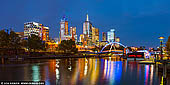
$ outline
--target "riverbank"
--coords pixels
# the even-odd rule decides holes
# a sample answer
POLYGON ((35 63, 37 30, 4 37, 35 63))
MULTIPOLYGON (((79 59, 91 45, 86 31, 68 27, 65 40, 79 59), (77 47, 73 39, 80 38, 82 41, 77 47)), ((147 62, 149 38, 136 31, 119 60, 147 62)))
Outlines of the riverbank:
POLYGON ((84 58, 97 57, 110 57, 107 55, 42 55, 44 56, 31 57, 27 57, 27 59, 54 59, 67 58, 84 58))
POLYGON ((102 57, 111 57, 108 55, 101 55, 94 54, 92 55, 86 54, 82 55, 82 54, 77 55, 79 54, 73 55, 66 55, 62 54, 64 55, 58 54, 60 55, 43 55, 39 56, 35 55, 22 55, 8 56, 0 56, 0 58, 3 58, 5 60, 18 60, 33 59, 54 59, 69 58, 84 58, 97 57, 101 58, 102 57))

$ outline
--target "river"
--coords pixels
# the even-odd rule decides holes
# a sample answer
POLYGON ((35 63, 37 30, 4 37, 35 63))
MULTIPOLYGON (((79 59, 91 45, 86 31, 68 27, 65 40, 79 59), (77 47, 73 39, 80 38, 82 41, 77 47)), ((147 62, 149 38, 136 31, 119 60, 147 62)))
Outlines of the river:
POLYGON ((103 58, 77 58, 57 59, 45 59, 27 60, 22 62, 10 61, 12 62, 7 61, 4 65, 1 61, 0 68, 0 80, 8 80, 19 81, 17 80, 24 81, 45 81, 46 85, 76 85, 74 84, 83 85, 134 85, 159 85, 161 82, 162 78, 162 74, 158 72, 158 71, 155 66, 156 65, 152 65, 138 64, 138 61, 129 61, 121 59, 117 59, 116 57, 107 57, 103 58))

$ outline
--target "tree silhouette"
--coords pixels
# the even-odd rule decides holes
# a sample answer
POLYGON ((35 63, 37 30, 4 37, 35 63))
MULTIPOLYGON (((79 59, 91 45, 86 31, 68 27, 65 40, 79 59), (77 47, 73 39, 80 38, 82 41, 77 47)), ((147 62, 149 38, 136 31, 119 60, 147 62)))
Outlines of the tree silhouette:
POLYGON ((21 48, 21 39, 14 31, 10 31, 9 40, 9 46, 10 48, 14 48, 15 50, 21 48))
POLYGON ((35 50, 43 50, 45 48, 45 44, 44 43, 41 39, 41 38, 35 35, 32 35, 28 37, 27 46, 30 52, 31 51, 33 50, 35 53, 35 50))
POLYGON ((74 42, 71 38, 70 40, 65 40, 61 41, 61 42, 58 46, 58 50, 60 50, 64 51, 64 53, 68 54, 73 53, 77 53, 78 51, 77 47, 76 49, 75 40, 74 42))
POLYGON ((6 31, 5 33, 5 30, 1 30, 0 33, 0 48, 8 48, 9 44, 9 35, 6 31))

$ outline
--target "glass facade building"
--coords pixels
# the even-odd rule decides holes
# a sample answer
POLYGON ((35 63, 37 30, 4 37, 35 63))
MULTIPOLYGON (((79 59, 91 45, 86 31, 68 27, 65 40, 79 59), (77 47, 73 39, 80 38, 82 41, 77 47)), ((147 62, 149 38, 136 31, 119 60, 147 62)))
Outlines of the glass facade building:
POLYGON ((110 42, 114 42, 115 40, 115 29, 111 29, 111 30, 107 32, 107 41, 110 42))
POLYGON ((69 34, 68 29, 68 22, 64 16, 61 20, 60 25, 60 41, 65 40, 67 40, 68 34, 69 34))
POLYGON ((83 24, 83 31, 84 37, 84 41, 87 42, 87 46, 92 46, 92 25, 90 21, 89 22, 88 13, 87 16, 86 20, 83 24))

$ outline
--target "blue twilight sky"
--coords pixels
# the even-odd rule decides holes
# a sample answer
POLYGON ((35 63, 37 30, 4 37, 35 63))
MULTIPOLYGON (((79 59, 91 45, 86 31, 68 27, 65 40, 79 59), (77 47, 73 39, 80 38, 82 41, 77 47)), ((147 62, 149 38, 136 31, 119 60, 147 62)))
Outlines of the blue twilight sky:
POLYGON ((163 36, 166 38, 165 41, 167 40, 168 36, 170 36, 170 1, 168 0, 0 0, 0 30, 6 28, 13 28, 15 31, 20 32, 24 30, 24 23, 27 22, 33 21, 38 22, 50 27, 50 35, 52 38, 57 37, 59 37, 59 30, 60 26, 59 24, 60 20, 64 15, 68 18, 69 24, 69 26, 76 26, 77 28, 77 33, 78 35, 82 33, 83 25, 84 20, 85 22, 87 12, 89 14, 89 18, 92 23, 95 27, 99 28, 100 34, 100 41, 102 38, 102 33, 100 32, 107 32, 110 28, 115 28, 116 32, 116 36, 120 37, 122 43, 128 46, 139 46, 154 47, 159 46, 159 42, 158 38, 159 36, 163 36))

